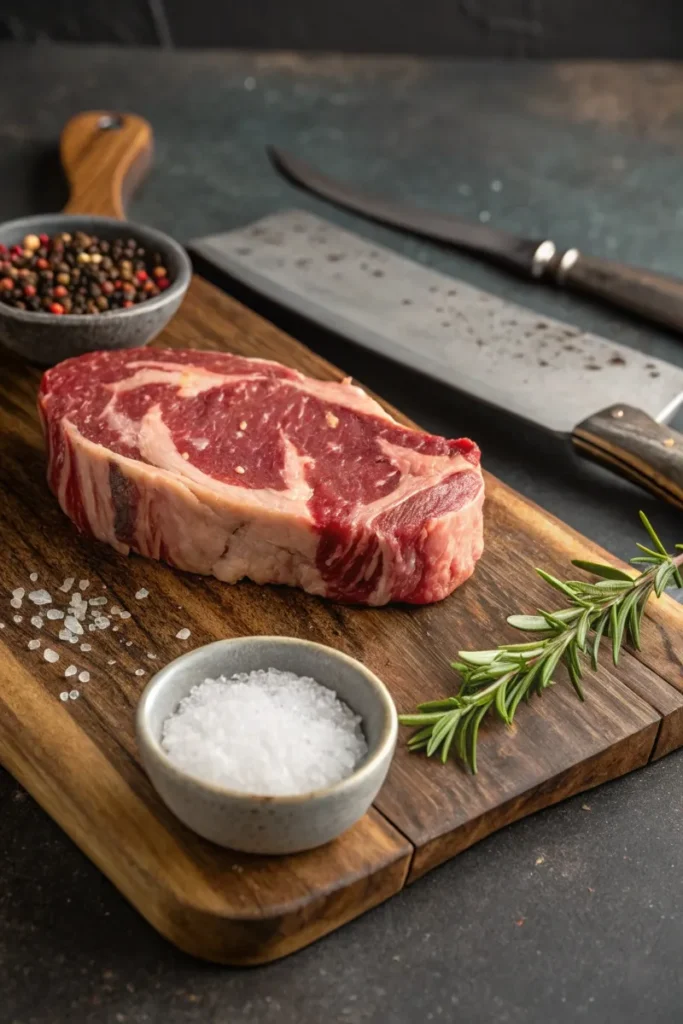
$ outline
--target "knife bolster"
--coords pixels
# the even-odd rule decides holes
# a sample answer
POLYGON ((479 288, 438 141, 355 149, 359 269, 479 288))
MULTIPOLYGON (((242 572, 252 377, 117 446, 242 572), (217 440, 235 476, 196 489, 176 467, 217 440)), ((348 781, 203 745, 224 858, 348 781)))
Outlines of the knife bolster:
POLYGON ((656 495, 683 509, 683 434, 657 422, 644 412, 625 405, 614 405, 584 420, 572 431, 572 442, 580 454, 615 470, 621 475, 639 484, 656 495))

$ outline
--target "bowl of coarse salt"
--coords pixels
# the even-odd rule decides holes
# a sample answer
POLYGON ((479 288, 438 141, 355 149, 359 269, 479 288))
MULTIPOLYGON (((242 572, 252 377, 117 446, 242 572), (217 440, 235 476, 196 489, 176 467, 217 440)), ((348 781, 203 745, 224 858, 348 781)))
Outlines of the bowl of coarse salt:
POLYGON ((247 637, 214 642, 177 658, 154 676, 143 692, 136 718, 137 739, 144 766, 159 796, 185 825, 208 840, 232 849, 259 854, 286 854, 317 847, 337 837, 365 814, 385 779, 397 741, 396 708, 383 682, 359 662, 335 649, 305 640, 277 637, 247 637))

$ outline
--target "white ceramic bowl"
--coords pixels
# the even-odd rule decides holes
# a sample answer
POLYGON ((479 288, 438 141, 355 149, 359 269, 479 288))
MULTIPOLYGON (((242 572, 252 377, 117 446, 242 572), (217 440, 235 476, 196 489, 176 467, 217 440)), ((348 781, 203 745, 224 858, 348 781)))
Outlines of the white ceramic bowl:
POLYGON ((332 648, 304 640, 276 637, 248 637, 218 641, 189 652, 167 665, 150 680, 140 700, 136 721, 137 738, 143 764, 157 792, 177 817, 193 831, 222 846, 257 854, 286 854, 313 848, 332 840, 356 822, 368 809, 386 777, 396 744, 397 718, 394 704, 384 684, 361 663, 332 648), (334 690, 362 719, 362 725, 369 748, 367 756, 349 777, 330 787, 297 796, 259 796, 228 790, 185 772, 171 761, 160 743, 163 723, 194 686, 209 678, 271 667, 313 678, 334 690))

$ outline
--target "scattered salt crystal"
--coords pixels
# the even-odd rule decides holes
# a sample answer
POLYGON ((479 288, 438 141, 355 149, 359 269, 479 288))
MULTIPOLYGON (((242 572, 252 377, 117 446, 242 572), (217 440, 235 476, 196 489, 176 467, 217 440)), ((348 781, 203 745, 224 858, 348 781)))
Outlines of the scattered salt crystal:
POLYGON ((79 588, 81 591, 85 591, 90 585, 90 581, 87 579, 81 579, 78 584, 79 588))
POLYGON ((187 461, 189 460, 189 453, 187 452, 183 452, 182 454, 182 458, 187 461))
POLYGON ((116 664, 116 663, 115 659, 109 659, 106 663, 110 666, 116 664))
POLYGON ((141 676, 145 674, 145 670, 143 668, 139 668, 135 670, 135 675, 137 676, 141 676))
POLYGON ((239 429, 243 431, 247 429, 247 422, 244 420, 242 420, 239 425, 239 429))
POLYGON ((132 646, 132 641, 127 641, 125 645, 128 647, 132 646))
POLYGON ((122 610, 118 605, 115 604, 111 606, 110 610, 110 614, 115 615, 120 615, 120 614, 122 610))
POLYGON ((75 634, 71 634, 68 639, 68 642, 72 644, 76 644, 78 642, 78 638, 75 634))
POLYGON ((59 654, 50 648, 46 648, 43 655, 44 659, 45 660, 50 663, 56 663, 59 659, 59 654))
POLYGON ((98 616, 95 620, 95 625, 98 629, 103 630, 108 628, 110 624, 110 619, 105 616, 98 616))
POLYGON ((14 615, 13 618, 14 623, 19 624, 22 622, 22 616, 20 615, 14 615))
POLYGON ((127 611, 123 610, 119 612, 119 616, 122 620, 126 620, 130 618, 131 618, 131 613, 127 611))
POLYGON ((28 642, 27 646, 29 650, 35 650, 39 648, 41 641, 37 639, 33 639, 28 642))
POLYGON ((78 699, 79 695, 79 691, 75 689, 74 689, 70 691, 68 696, 72 700, 74 700, 78 699))
POLYGON ((29 578, 31 582, 35 582, 39 579, 38 573, 34 572, 32 572, 29 577, 29 578))
POLYGON ((88 652, 92 650, 91 644, 87 643, 82 643, 80 646, 80 650, 87 653, 88 652))
POLYGON ((98 596, 100 597, 91 598, 88 602, 90 606, 94 607, 98 607, 106 605, 108 599, 104 596, 98 596))
POLYGON ((36 628, 40 629, 43 625, 43 618, 39 615, 35 615, 30 620, 31 624, 36 628))
POLYGON ((20 609, 22 606, 22 599, 17 597, 13 597, 10 601, 11 607, 15 609, 20 609))
POLYGON ((76 674, 78 670, 76 666, 72 664, 65 669, 64 676, 68 678, 76 674))
POLYGON ((90 679, 90 673, 86 670, 84 670, 79 673, 78 677, 78 681, 82 683, 87 683, 90 679))
POLYGON ((83 627, 77 618, 72 615, 67 615, 64 621, 66 629, 75 634, 80 635, 84 634, 83 627))
POLYGON ((51 595, 43 589, 33 591, 28 594, 28 599, 36 605, 41 605, 50 604, 52 601, 51 595))
POLYGON ((120 628, 118 625, 114 625, 112 628, 113 633, 114 632, 118 632, 120 628))
POLYGON ((237 474, 242 475, 246 472, 244 467, 240 465, 239 465, 235 467, 235 471, 237 474))
POLYGON ((21 601, 25 595, 26 592, 24 588, 17 588, 12 591, 12 597, 21 601))
POLYGON ((209 440, 206 438, 199 438, 195 439, 192 439, 192 444, 200 451, 205 450, 209 444, 209 440))
POLYGON ((185 640, 189 638, 192 632, 186 627, 179 630, 176 634, 176 638, 181 640, 185 640))
POLYGON ((94 623, 92 623, 88 625, 88 630, 92 632, 96 631, 96 627, 94 623))
POLYGON ((147 652, 147 657, 151 660, 156 660, 157 656, 155 653, 151 652, 147 652))
POLYGON ((68 701, 69 697, 69 693, 66 691, 62 691, 59 695, 60 700, 65 702, 68 701))
POLYGON ((79 592, 75 592, 70 599, 70 604, 74 606, 78 606, 88 602, 85 602, 82 596, 79 592))
POLYGON ((64 580, 62 584, 59 588, 59 590, 67 594, 71 589, 75 580, 73 577, 69 577, 64 580))
POLYGON ((184 770, 209 782, 242 792, 271 796, 301 794, 329 786, 349 776, 367 752, 367 744, 361 728, 361 719, 330 689, 309 678, 271 668, 236 675, 230 678, 207 679, 193 689, 162 726, 162 745, 171 760, 184 770), (305 742, 283 742, 283 737, 304 736, 305 742))
POLYGON ((6 624, 4 622, 0 622, 0 629, 2 629, 6 628, 6 624))
POLYGON ((65 613, 57 608, 52 608, 47 611, 46 615, 49 620, 59 620, 64 619, 65 613))
POLYGON ((68 629, 62 628, 59 632, 58 636, 60 640, 67 641, 71 640, 72 633, 68 629))
POLYGON ((135 597, 138 601, 144 599, 149 596, 149 591, 145 588, 141 588, 136 592, 135 597))

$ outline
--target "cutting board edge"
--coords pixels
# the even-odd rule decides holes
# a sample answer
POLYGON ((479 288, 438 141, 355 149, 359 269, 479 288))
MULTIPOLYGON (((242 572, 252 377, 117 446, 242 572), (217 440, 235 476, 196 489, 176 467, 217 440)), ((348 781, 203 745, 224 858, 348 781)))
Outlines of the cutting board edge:
POLYGON ((491 811, 442 836, 434 838, 416 849, 407 882, 409 886, 426 874, 503 828, 563 801, 644 767, 652 760, 661 727, 661 718, 622 738, 585 761, 579 762, 523 794, 515 797, 491 811), (503 820, 490 826, 488 819, 503 811, 503 820), (634 752, 629 749, 635 738, 637 746, 634 752), (584 782, 576 779, 582 774, 586 776, 584 782))

